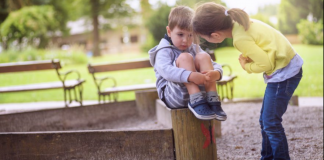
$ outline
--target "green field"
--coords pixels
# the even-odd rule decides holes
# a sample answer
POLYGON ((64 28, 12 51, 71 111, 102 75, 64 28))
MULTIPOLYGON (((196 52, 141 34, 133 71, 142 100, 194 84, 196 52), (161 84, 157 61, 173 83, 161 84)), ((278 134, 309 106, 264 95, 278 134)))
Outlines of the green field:
MULTIPOLYGON (((304 64, 303 68, 304 74, 300 84, 295 92, 295 95, 306 97, 310 97, 314 96, 319 97, 323 97, 323 46, 299 45, 294 45, 295 49, 304 60, 304 64)), ((264 90, 266 85, 263 81, 262 74, 247 74, 240 66, 238 60, 239 52, 233 48, 222 48, 215 51, 217 63, 225 64, 230 64, 234 74, 238 75, 238 77, 234 82, 234 98, 258 98, 263 97, 264 90)), ((54 90, 18 92, 0 94, 0 103, 32 102, 43 101, 58 101, 63 100, 63 93, 62 89, 58 89, 54 90)), ((6 86, 44 82, 57 81, 58 79, 54 70, 52 71, 22 72, 18 73, 8 73, 0 75, 0 86, 6 86)), ((125 85, 149 83, 155 82, 155 76, 152 68, 145 69, 141 69, 125 71, 120 71, 100 74, 99 76, 105 76, 110 75, 114 77, 118 80, 118 85, 125 85)), ((87 64, 81 65, 70 65, 63 66, 63 72, 68 70, 75 69, 81 73, 82 78, 86 79, 86 83, 84 83, 84 100, 97 100, 97 92, 92 77, 87 70, 87 64)), ((98 63, 119 61, 131 59, 144 58, 148 58, 148 54, 144 53, 142 54, 128 54, 110 55, 89 59, 89 63, 98 63)), ((127 93, 122 93, 118 96, 120 100, 131 100, 135 98, 134 92, 129 92, 127 93)), ((224 68, 224 74, 226 74, 226 70, 224 68)))

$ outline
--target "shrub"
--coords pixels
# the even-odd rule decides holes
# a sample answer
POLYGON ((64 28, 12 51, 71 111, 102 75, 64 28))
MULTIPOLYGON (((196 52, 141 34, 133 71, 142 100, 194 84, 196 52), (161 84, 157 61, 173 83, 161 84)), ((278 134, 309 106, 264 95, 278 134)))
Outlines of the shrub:
POLYGON ((71 47, 71 49, 67 50, 52 49, 48 50, 42 49, 36 49, 32 47, 28 47, 27 49, 21 51, 13 49, 10 49, 0 53, 0 63, 18 62, 23 61, 30 61, 43 60, 58 59, 64 64, 85 64, 89 61, 85 53, 80 49, 76 47, 71 47))
POLYGON ((317 22, 314 22, 303 19, 297 25, 299 37, 301 38, 302 43, 306 44, 323 45, 323 21, 321 20, 317 22))

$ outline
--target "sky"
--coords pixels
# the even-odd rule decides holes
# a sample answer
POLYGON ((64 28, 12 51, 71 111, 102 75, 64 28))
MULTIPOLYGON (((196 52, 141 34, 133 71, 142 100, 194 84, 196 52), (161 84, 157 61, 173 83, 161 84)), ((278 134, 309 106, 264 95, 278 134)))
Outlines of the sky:
MULTIPOLYGON (((260 7, 261 7, 268 4, 278 4, 282 1, 280 0, 223 0, 221 1, 225 2, 228 8, 239 8, 243 9, 249 14, 256 14, 259 6, 260 7)), ((153 5, 154 6, 158 1, 165 2, 169 5, 174 7, 176 0, 149 0, 149 3, 153 5)), ((135 8, 139 8, 139 0, 128 0, 132 7, 133 6, 135 8)))

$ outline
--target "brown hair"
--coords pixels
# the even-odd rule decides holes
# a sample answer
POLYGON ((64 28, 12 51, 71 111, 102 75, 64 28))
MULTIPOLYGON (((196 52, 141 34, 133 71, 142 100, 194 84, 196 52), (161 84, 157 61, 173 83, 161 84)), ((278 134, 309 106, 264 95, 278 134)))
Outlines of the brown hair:
POLYGON ((179 6, 172 8, 169 15, 168 20, 168 25, 171 30, 172 30, 177 26, 181 29, 190 30, 191 32, 192 28, 191 21, 193 17, 194 13, 194 11, 190 8, 186 6, 179 6))
POLYGON ((233 27, 233 21, 235 21, 241 25, 247 30, 249 29, 250 23, 249 17, 247 13, 241 9, 237 8, 233 8, 226 11, 228 15, 225 15, 226 8, 223 6, 219 4, 217 4, 213 2, 209 2, 201 4, 197 7, 193 20, 192 19, 193 31, 197 33, 197 34, 208 35, 208 37, 212 33, 216 31, 225 30, 233 27))

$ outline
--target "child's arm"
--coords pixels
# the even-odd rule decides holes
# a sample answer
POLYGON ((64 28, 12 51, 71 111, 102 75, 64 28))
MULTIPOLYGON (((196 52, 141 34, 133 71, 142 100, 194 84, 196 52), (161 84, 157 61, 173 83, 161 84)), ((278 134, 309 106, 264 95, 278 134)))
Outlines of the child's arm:
POLYGON ((242 54, 243 52, 245 57, 249 57, 252 61, 248 61, 245 59, 241 59, 240 62, 241 65, 243 69, 244 69, 249 73, 260 73, 271 70, 271 68, 274 66, 271 64, 271 60, 268 55, 269 54, 274 54, 272 50, 267 51, 267 52, 263 50, 252 40, 248 39, 252 37, 248 37, 247 39, 240 40, 239 41, 237 40, 234 45, 242 54), (242 66, 244 63, 244 67, 242 66))

